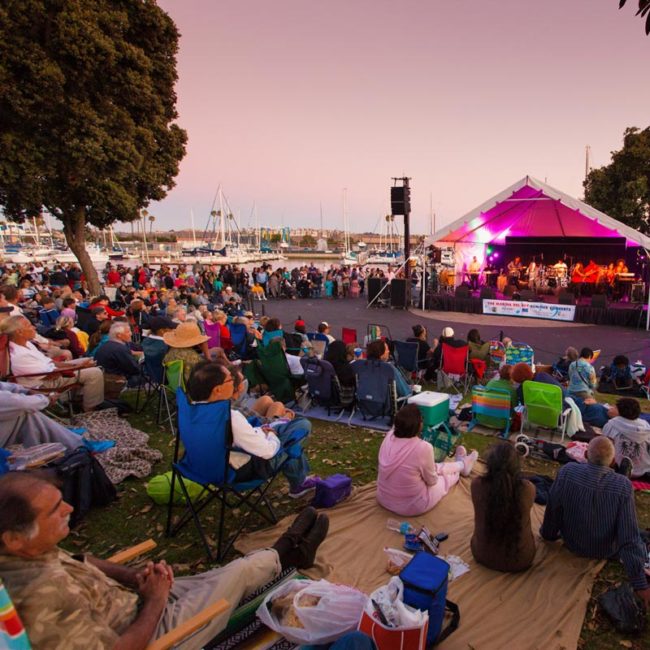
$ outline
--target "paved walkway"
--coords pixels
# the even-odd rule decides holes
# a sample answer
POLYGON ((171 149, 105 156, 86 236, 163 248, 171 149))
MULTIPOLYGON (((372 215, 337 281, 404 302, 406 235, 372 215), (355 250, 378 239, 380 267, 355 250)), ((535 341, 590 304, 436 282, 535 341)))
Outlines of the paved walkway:
POLYGON ((313 300, 272 300, 262 303, 255 303, 256 312, 261 313, 263 307, 266 314, 279 317, 285 328, 292 331, 294 320, 300 317, 306 321, 308 329, 315 330, 319 322, 326 321, 330 324, 333 336, 340 337, 342 327, 356 328, 360 339, 365 334, 368 323, 383 325, 389 329, 392 338, 403 339, 412 335, 411 326, 419 322, 428 328, 429 340, 440 335, 442 328, 449 325, 453 327, 457 337, 465 338, 469 329, 478 328, 484 340, 498 338, 501 331, 514 340, 529 343, 536 351, 536 360, 542 362, 553 362, 571 345, 578 348, 585 346, 601 350, 601 363, 609 363, 616 354, 626 354, 632 362, 640 359, 650 367, 650 337, 646 330, 581 324, 451 312, 393 310, 386 308, 368 308, 365 298, 334 300, 325 299, 313 300))

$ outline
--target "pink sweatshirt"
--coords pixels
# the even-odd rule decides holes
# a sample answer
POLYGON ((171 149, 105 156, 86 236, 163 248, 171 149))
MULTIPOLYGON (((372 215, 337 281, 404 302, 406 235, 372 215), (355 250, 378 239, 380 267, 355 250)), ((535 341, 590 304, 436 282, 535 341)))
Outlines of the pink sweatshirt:
POLYGON ((396 438, 391 430, 386 436, 379 450, 378 467, 377 500, 385 508, 397 514, 405 516, 419 515, 433 508, 442 496, 434 487, 439 479, 431 445, 418 437, 408 438, 396 438))

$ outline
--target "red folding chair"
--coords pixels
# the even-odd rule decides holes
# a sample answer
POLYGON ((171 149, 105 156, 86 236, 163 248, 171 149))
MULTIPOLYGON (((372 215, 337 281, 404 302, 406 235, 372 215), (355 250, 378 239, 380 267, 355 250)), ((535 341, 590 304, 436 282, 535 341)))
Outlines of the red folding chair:
POLYGON ((462 387, 463 396, 468 391, 472 381, 472 375, 469 370, 469 346, 455 347, 443 342, 442 345, 441 366, 438 372, 438 388, 450 387, 454 389, 457 393, 461 393, 456 384, 462 387))
POLYGON ((353 344, 358 342, 357 333, 356 329, 349 328, 343 327, 342 330, 342 341, 346 344, 353 344))

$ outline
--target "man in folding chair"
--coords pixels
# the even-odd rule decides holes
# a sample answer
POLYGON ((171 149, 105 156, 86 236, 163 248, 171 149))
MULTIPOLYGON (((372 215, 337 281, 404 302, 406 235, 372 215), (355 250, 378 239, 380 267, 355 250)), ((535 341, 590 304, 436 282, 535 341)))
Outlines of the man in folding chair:
POLYGON ((321 518, 312 507, 305 509, 271 548, 255 551, 222 567, 194 576, 175 579, 172 569, 164 560, 135 569, 85 555, 71 555, 56 546, 69 535, 68 521, 72 510, 55 486, 33 474, 11 473, 0 478, 0 575, 21 617, 33 649, 85 650, 89 648, 113 648, 144 649, 150 642, 182 624, 203 609, 221 599, 228 600, 228 609, 175 647, 190 650, 202 647, 225 627, 229 617, 241 599, 269 582, 287 567, 307 568, 313 564, 316 551, 324 536, 313 532, 321 518))
MULTIPOLYGON (((293 431, 300 430, 311 431, 311 422, 305 418, 297 417, 288 421, 278 420, 273 423, 256 427, 252 426, 243 414, 232 408, 231 419, 233 446, 242 451, 232 451, 229 457, 231 465, 236 473, 236 482, 242 483, 260 478, 260 471, 265 471, 250 457, 252 455, 265 460, 271 469, 275 469, 282 464, 282 472, 287 479, 290 487, 289 494, 290 498, 298 498, 315 488, 316 484, 308 475, 309 464, 303 449, 299 458, 293 458, 286 462, 283 454, 278 453, 284 441, 289 439, 293 431)), ((215 362, 202 362, 195 367, 188 383, 187 390, 190 399, 196 403, 217 401, 231 399, 234 393, 234 381, 228 367, 215 362)))

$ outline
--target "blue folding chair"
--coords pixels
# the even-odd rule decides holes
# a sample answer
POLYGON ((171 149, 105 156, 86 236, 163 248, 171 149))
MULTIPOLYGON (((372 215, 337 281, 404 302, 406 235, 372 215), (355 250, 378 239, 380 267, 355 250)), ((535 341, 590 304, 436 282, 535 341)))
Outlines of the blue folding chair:
POLYGON ((390 418, 391 422, 398 409, 399 404, 395 379, 394 370, 388 363, 375 360, 358 360, 351 365, 355 376, 357 385, 356 396, 356 403, 364 419, 390 418))
POLYGON ((231 446, 232 436, 230 416, 231 406, 229 400, 191 405, 182 388, 177 388, 176 395, 178 414, 178 433, 175 444, 166 531, 168 536, 173 536, 192 519, 202 539, 209 561, 221 561, 228 553, 248 522, 246 516, 237 516, 241 523, 236 532, 224 541, 225 515, 227 509, 246 507, 250 513, 255 513, 271 524, 277 523, 277 517, 266 495, 270 487, 285 463, 292 458, 298 458, 302 452, 300 441, 309 433, 305 430, 296 430, 278 453, 287 456, 276 469, 270 471, 270 476, 241 483, 235 483, 235 472, 229 464, 230 451, 238 451, 231 446), (220 502, 217 538, 217 553, 214 557, 204 527, 198 515, 215 500, 220 502), (178 521, 172 525, 172 512, 176 480, 178 480, 185 501, 185 511, 178 521), (185 485, 187 480, 195 482, 204 489, 193 502, 185 485), (184 450, 183 456, 179 460, 180 442, 184 450))
POLYGON ((247 337, 248 331, 246 326, 242 323, 234 323, 229 326, 231 335, 231 339, 233 346, 233 350, 239 358, 246 359, 248 355, 248 350, 247 337))
POLYGON ((415 375, 417 377, 421 369, 418 359, 418 343, 393 340, 394 350, 394 355, 397 366, 407 373, 407 377, 415 375))
MULTIPOLYGON (((353 408, 353 401, 345 405, 341 400, 341 386, 333 366, 330 362, 313 357, 302 357, 300 361, 303 368, 308 388, 307 391, 310 402, 309 406, 314 403, 327 409, 328 416, 334 410, 342 413, 348 408, 353 408)), ((308 411, 307 407, 304 412, 308 411)))

